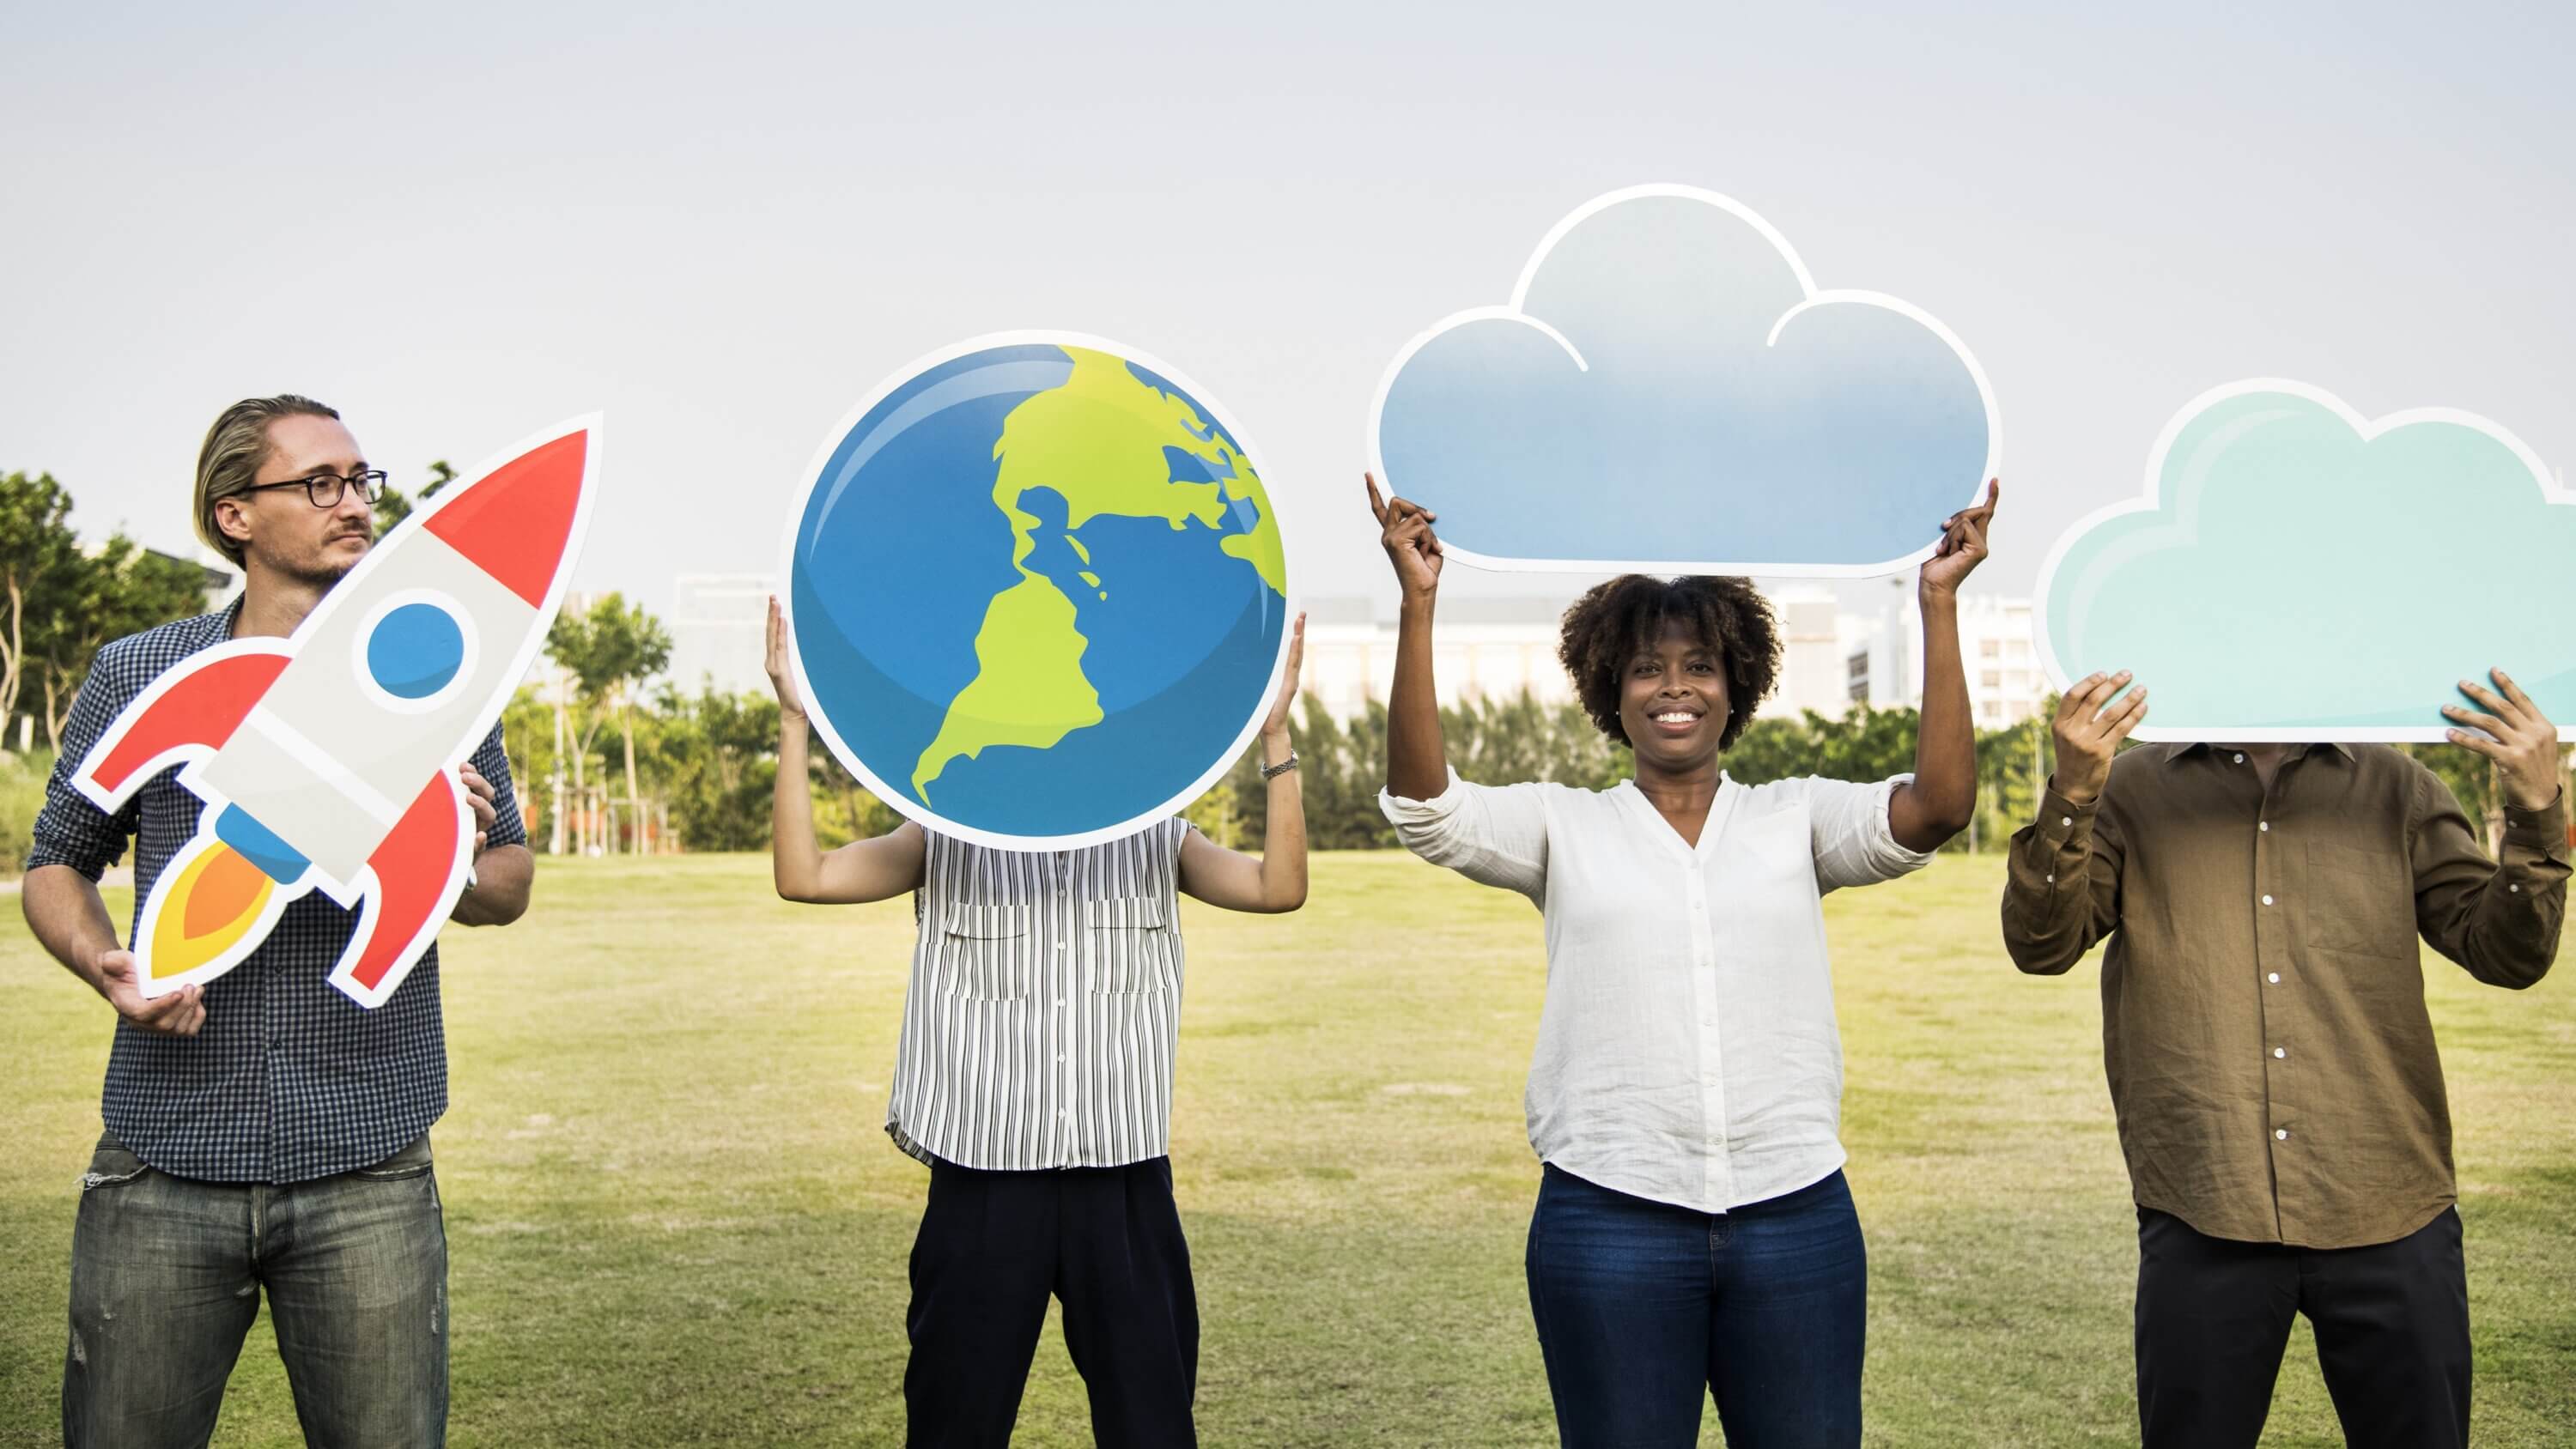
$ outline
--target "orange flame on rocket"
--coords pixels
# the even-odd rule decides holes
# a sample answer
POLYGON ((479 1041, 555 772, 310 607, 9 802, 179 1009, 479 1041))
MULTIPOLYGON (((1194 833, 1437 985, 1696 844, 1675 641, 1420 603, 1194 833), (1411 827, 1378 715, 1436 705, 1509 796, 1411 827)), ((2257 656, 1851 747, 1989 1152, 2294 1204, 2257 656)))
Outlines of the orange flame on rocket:
POLYGON ((169 866, 153 892, 138 934, 148 943, 148 958, 137 963, 151 980, 165 981, 218 960, 261 933, 277 886, 247 858, 209 834, 196 837, 169 866))

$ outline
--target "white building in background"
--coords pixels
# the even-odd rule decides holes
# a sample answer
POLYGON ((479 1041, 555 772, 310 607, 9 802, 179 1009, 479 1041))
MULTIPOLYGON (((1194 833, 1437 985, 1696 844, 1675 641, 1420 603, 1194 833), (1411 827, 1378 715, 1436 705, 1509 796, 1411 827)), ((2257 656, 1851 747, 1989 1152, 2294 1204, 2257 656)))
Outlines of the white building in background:
MULTIPOLYGON (((2031 600, 1987 595, 1966 595, 1959 600, 1961 647, 1975 726, 1990 730, 2017 724, 2040 713, 2053 689, 2037 657, 2031 600)), ((1922 693, 1921 618, 1909 589, 1905 603, 1888 607, 1877 619, 1847 619, 1844 655, 1847 699, 1880 708, 1919 707, 1922 693)))
MULTIPOLYGON (((1518 697, 1524 690, 1544 704, 1570 701, 1574 686, 1557 658, 1562 600, 1459 597, 1440 602, 1433 671, 1441 705, 1518 697)), ((1833 593, 1817 587, 1770 594, 1784 649, 1779 684, 1760 712, 1764 716, 1793 716, 1804 709, 1839 718, 1853 701, 1848 660, 1853 642, 1867 634, 1871 621, 1842 614, 1833 593)), ((1398 626, 1391 612, 1381 615, 1371 599, 1342 597, 1307 600, 1308 628, 1303 688, 1339 719, 1360 713, 1370 699, 1386 701, 1392 686, 1398 626)))
MULTIPOLYGON (((1558 603, 1554 601, 1463 597, 1441 601, 1434 653, 1434 674, 1441 704, 1449 707, 1466 700, 1516 697, 1525 690, 1544 704, 1572 699, 1572 686, 1556 659, 1558 603)), ((1307 636, 1302 688, 1338 719, 1361 714, 1369 700, 1385 701, 1391 692, 1398 627, 1391 613, 1381 617, 1369 598, 1329 597, 1306 600, 1307 636)))
MULTIPOLYGON (((1880 709, 1920 706, 1920 619, 1907 578, 1901 597, 1875 616, 1845 612, 1833 591, 1813 584, 1766 591, 1779 624, 1784 654, 1778 684, 1761 711, 1762 717, 1796 716, 1802 709, 1837 718, 1858 702, 1880 709)), ((1528 694, 1548 705, 1572 700, 1574 688, 1556 656, 1564 599, 1458 596, 1441 601, 1435 649, 1435 678, 1442 705, 1528 694)), ((778 585, 768 574, 698 574, 677 577, 671 627, 674 643, 668 678, 686 690, 708 675, 721 690, 766 689, 762 655, 767 600, 778 585)), ((1308 631, 1303 688, 1337 718, 1348 718, 1391 693, 1397 631, 1392 600, 1341 596, 1307 599, 1308 631)), ((1980 729, 2001 728, 2037 714, 2050 690, 2035 658, 2030 601, 1973 594, 1961 600, 1962 644, 1975 722, 1980 729)))
POLYGON ((1772 694, 1757 713, 1757 718, 1795 716, 1806 709, 1836 719, 1850 709, 1842 621, 1837 598, 1827 590, 1770 594, 1782 648, 1780 672, 1772 694))
POLYGON ((768 574, 686 574, 675 578, 673 613, 668 625, 674 642, 666 676, 680 689, 693 694, 709 677, 720 691, 767 690, 764 650, 767 600, 777 589, 776 577, 768 574))

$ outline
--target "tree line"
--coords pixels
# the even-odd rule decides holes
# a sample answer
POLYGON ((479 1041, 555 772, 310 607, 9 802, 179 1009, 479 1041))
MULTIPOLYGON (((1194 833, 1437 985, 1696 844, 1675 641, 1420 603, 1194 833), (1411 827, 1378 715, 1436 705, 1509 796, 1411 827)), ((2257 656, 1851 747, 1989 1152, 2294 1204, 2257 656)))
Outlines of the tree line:
MULTIPOLYGON (((534 849, 555 855, 766 849, 779 713, 767 689, 735 692, 665 678, 673 640, 665 625, 613 592, 561 613, 550 630, 540 676, 520 688, 503 715, 503 736, 534 849)), ((13 866, 41 791, 41 760, 10 754, 39 728, 49 757, 95 650, 110 640, 204 609, 205 569, 144 549, 120 532, 85 550, 70 525, 71 497, 50 475, 0 475, 0 830, 0 865, 13 866)), ((1441 711, 1449 757, 1461 777, 1485 783, 1541 781, 1604 789, 1631 772, 1630 760, 1571 702, 1547 704, 1525 695, 1466 703, 1441 711)), ((1295 729, 1309 842, 1318 849, 1381 849, 1397 843, 1376 802, 1384 777, 1386 711, 1380 702, 1339 720, 1308 697, 1298 702, 1295 729)), ((1917 711, 1856 706, 1838 719, 1813 712, 1754 721, 1722 761, 1728 775, 1749 785, 1801 774, 1870 782, 1912 769, 1917 711)), ((2047 715, 1977 735, 1979 802, 1973 827, 1949 849, 1995 851, 2034 814, 2052 764, 2047 715)), ((807 788, 826 847, 890 830, 900 818, 825 751, 815 749, 807 788)), ((1267 803, 1255 747, 1184 813, 1221 843, 1258 847, 1267 803)), ((2404 745, 2446 781, 2472 819, 2497 830, 2499 801, 2483 759, 2461 749, 2404 745)), ((377 501, 380 529, 401 520, 414 501, 390 490, 377 501)), ((439 462, 419 498, 433 497, 455 474, 439 462)))
POLYGON ((71 521, 73 502, 68 490, 48 473, 0 475, 0 748, 21 749, 40 731, 47 750, 56 748, 75 696, 97 649, 113 639, 199 611, 208 579, 202 566, 147 550, 119 529, 96 548, 84 548, 71 521))

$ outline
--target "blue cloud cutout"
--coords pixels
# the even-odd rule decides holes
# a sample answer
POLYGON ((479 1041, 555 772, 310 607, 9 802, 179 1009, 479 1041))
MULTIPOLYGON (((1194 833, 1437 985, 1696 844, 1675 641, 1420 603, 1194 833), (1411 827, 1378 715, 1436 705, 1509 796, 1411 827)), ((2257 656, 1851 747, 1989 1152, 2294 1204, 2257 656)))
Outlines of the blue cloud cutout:
POLYGON ((1963 343, 1927 313, 1881 293, 1818 290, 1785 238, 1742 203, 1695 188, 1646 185, 1595 198, 1556 226, 1526 265, 1510 305, 1456 313, 1406 345, 1383 377, 1372 415, 1371 454, 1389 488, 1440 513, 1440 536, 1453 555, 1494 569, 1856 576, 1895 572, 1931 554, 1942 518, 1974 501, 1999 460, 1999 428, 1990 388, 1963 343))
POLYGON ((2148 463, 2146 496, 2083 519, 2058 540, 2041 571, 2039 647, 2059 687, 2097 671, 2133 670, 2152 698, 2145 738, 2171 740, 2443 740, 2457 683, 2502 666, 2554 721, 2576 721, 2576 606, 2561 575, 2576 551, 2576 505, 2525 445, 2494 422, 2452 409, 2422 409, 2367 421, 2330 393, 2295 381, 2255 380, 2219 387, 2188 404, 2169 422, 2148 463))

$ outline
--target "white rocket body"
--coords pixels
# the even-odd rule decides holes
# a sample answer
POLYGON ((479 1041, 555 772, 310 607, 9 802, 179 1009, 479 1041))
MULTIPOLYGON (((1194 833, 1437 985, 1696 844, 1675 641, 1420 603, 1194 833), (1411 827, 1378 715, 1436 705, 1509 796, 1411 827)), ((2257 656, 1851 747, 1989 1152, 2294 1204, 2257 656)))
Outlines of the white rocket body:
POLYGON ((227 743, 202 768, 202 779, 336 882, 352 883, 426 781, 473 751, 475 725, 495 698, 513 689, 521 642, 540 613, 437 534, 417 529, 352 582, 359 592, 325 601, 330 611, 227 743), (463 659, 452 680, 424 699, 404 699, 379 684, 367 654, 374 628, 390 610, 412 602, 438 605, 456 622, 464 638, 463 659))

